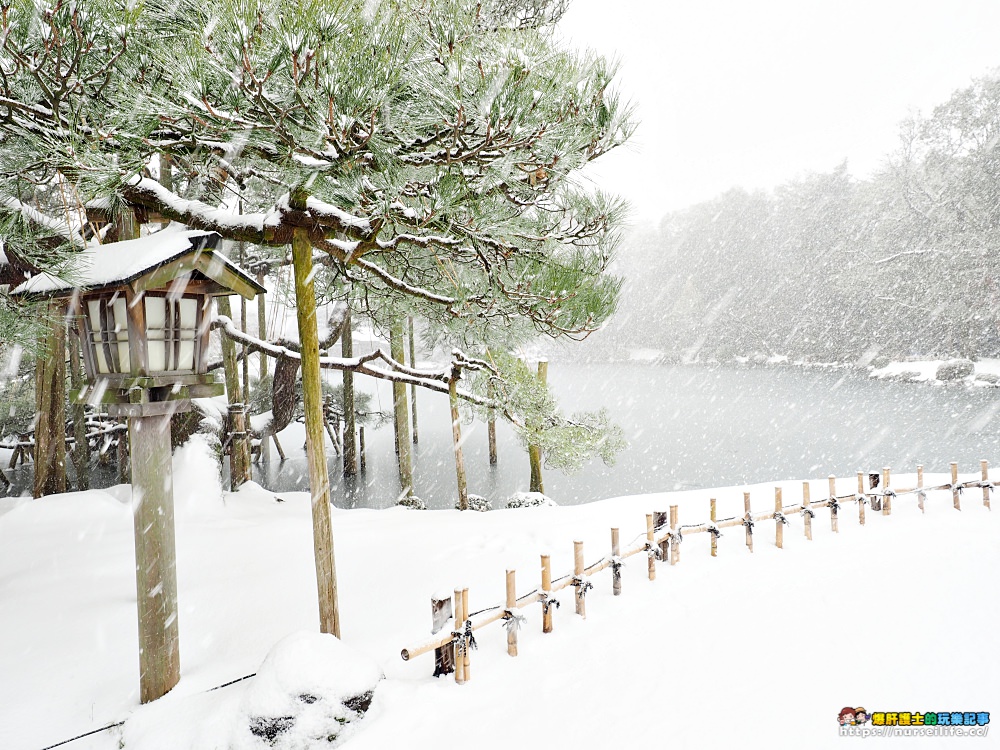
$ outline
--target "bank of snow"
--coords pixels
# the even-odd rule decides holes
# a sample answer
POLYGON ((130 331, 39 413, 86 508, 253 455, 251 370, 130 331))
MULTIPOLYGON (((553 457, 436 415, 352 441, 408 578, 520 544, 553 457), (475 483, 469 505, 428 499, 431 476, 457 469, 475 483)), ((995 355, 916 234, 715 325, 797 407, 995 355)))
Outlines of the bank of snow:
MULTIPOLYGON (((742 488, 611 499, 577 507, 542 507, 489 512, 333 510, 344 643, 384 674, 369 711, 342 745, 355 750, 392 747, 436 749, 444 745, 606 748, 658 742, 680 747, 843 748, 835 716, 847 704, 875 711, 997 711, 1000 704, 1000 642, 994 637, 1000 594, 989 576, 1000 566, 997 516, 983 508, 979 489, 964 492, 962 513, 952 510, 950 492, 931 493, 923 516, 910 495, 896 498, 891 518, 869 511, 867 526, 859 527, 855 505, 842 508, 839 535, 830 532, 827 510, 817 510, 813 542, 804 540, 800 516, 791 516, 783 551, 773 547, 773 523, 759 522, 754 554, 746 552, 743 528, 726 529, 714 560, 705 534, 685 540, 679 566, 659 565, 656 582, 647 581, 645 555, 630 557, 623 571, 623 596, 612 597, 609 571, 595 576, 584 622, 574 614, 571 590, 562 591, 553 634, 541 634, 539 606, 528 607, 517 659, 507 657, 501 623, 478 631, 469 685, 433 678, 430 654, 402 663, 398 651, 429 636, 431 594, 468 585, 473 611, 502 601, 505 569, 517 569, 519 594, 538 585, 539 554, 550 553, 557 577, 572 570, 572 541, 584 540, 588 565, 609 552, 610 526, 620 527, 623 548, 642 540, 646 513, 679 505, 682 524, 707 520, 709 497, 718 497, 720 518, 742 513, 742 488)), ((282 493, 283 502, 254 485, 224 494, 203 451, 195 446, 177 459, 177 533, 182 679, 171 695, 139 709, 131 520, 127 486, 22 502, 0 518, 0 644, 0 748, 35 750, 123 719, 126 725, 71 743, 67 748, 142 750, 269 747, 239 724, 253 698, 254 677, 208 693, 211 688, 257 671, 274 645, 291 634, 317 628, 309 499, 304 493, 282 493)), ((751 488, 755 511, 773 507, 773 488, 751 488)), ((785 483, 785 504, 800 498, 801 484, 785 483)), ((826 494, 826 479, 812 485, 815 500, 826 494)), ((854 480, 844 479, 838 492, 850 493, 854 480)))

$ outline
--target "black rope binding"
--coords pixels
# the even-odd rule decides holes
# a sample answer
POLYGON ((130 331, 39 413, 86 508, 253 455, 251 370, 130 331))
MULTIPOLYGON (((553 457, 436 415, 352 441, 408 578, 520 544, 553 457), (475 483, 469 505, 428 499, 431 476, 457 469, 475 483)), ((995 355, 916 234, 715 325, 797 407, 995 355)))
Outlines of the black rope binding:
MULTIPOLYGON (((815 518, 815 512, 810 508, 803 508, 801 512, 802 516, 804 517, 808 516, 810 519, 815 518)), ((784 522, 787 523, 787 521, 784 522)))
POLYGON ((748 534, 752 536, 754 527, 754 522, 752 518, 749 513, 748 513, 744 519, 743 518, 742 524, 745 528, 748 534))
POLYGON ((645 547, 648 555, 655 557, 656 560, 662 560, 662 552, 658 544, 651 542, 647 540, 645 547))
POLYGON ((552 607, 559 608, 561 603, 557 599, 553 598, 547 593, 543 592, 540 599, 543 609, 543 615, 548 615, 552 607))
POLYGON ((509 609, 505 609, 502 618, 505 622, 504 626, 507 632, 507 633, 516 632, 520 629, 521 625, 526 622, 526 617, 515 613, 509 609))
POLYGON ((786 525, 789 523, 787 519, 782 512, 776 511, 773 515, 774 520, 778 523, 786 525))
POLYGON ((837 514, 840 508, 840 504, 835 496, 834 497, 829 498, 829 508, 833 514, 837 514))
POLYGON ((576 576, 572 585, 576 588, 576 595, 578 599, 584 599, 588 591, 594 587, 591 581, 582 579, 576 576))
POLYGON ((612 573, 613 577, 617 579, 621 577, 621 570, 625 564, 621 557, 617 556, 613 556, 610 561, 610 565, 612 569, 612 573))
POLYGON ((716 540, 722 536, 721 530, 713 524, 708 526, 707 530, 712 536, 716 540))
POLYGON ((475 651, 478 647, 473 632, 471 620, 466 620, 465 632, 457 630, 452 633, 456 646, 457 654, 463 657, 470 649, 475 651))

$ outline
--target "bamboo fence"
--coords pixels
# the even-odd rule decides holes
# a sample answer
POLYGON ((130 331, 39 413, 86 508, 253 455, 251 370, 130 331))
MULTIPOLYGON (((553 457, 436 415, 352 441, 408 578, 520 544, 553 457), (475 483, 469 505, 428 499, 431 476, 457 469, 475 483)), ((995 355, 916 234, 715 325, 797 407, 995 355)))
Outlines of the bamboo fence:
POLYGON ((648 559, 647 574, 650 581, 656 580, 656 561, 679 564, 682 541, 691 535, 705 533, 711 536, 710 551, 712 558, 718 555, 718 539, 725 528, 741 526, 745 529, 747 549, 752 553, 756 524, 769 521, 774 522, 775 546, 782 548, 789 516, 801 515, 806 539, 812 541, 817 509, 829 509, 831 532, 838 533, 841 513, 848 505, 855 504, 859 525, 866 525, 866 507, 885 516, 891 515, 893 500, 906 496, 915 497, 919 511, 924 512, 928 492, 951 491, 953 508, 961 510, 962 493, 968 489, 982 489, 982 505, 991 510, 991 494, 1000 481, 990 481, 988 461, 982 459, 978 478, 959 481, 958 463, 950 463, 950 483, 925 487, 923 466, 917 466, 915 487, 895 489, 891 487, 891 469, 869 474, 867 490, 863 471, 857 473, 858 490, 854 494, 836 495, 836 476, 828 476, 828 497, 812 500, 809 481, 802 482, 802 498, 800 502, 784 504, 782 487, 775 487, 773 510, 752 513, 750 506, 750 492, 744 492, 744 515, 717 519, 716 499, 710 499, 710 519, 703 523, 680 525, 678 505, 670 506, 668 523, 665 513, 646 514, 646 532, 638 535, 630 548, 622 553, 618 528, 611 528, 611 554, 589 565, 584 562, 583 541, 574 541, 573 571, 553 580, 550 555, 541 555, 541 586, 521 596, 516 596, 516 570, 506 570, 506 595, 504 603, 469 613, 469 588, 454 591, 454 618, 439 626, 443 634, 401 650, 404 662, 431 651, 437 652, 439 664, 445 651, 452 664, 456 682, 465 683, 471 679, 470 652, 476 648, 475 631, 500 621, 505 622, 508 655, 517 656, 517 633, 526 618, 518 612, 534 604, 541 604, 543 633, 553 632, 553 609, 559 608, 556 592, 573 587, 576 614, 586 619, 586 594, 593 586, 590 578, 609 567, 612 571, 612 590, 615 597, 621 594, 621 570, 624 560, 637 554, 646 554, 648 559))

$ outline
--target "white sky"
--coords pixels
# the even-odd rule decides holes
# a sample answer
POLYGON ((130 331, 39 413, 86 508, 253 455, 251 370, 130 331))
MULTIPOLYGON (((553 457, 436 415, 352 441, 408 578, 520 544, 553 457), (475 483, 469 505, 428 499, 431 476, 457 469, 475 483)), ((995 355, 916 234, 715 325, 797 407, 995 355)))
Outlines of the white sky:
POLYGON ((899 122, 916 109, 926 112, 1000 63, 1000 3, 995 0, 665 0, 573 0, 560 28, 575 47, 588 47, 621 60, 620 90, 638 106, 639 129, 630 145, 601 159, 590 171, 599 186, 630 199, 635 222, 658 222, 664 213, 710 198, 733 186, 770 188, 808 172, 829 171, 846 158, 851 173, 861 178, 872 172, 895 147, 899 122))

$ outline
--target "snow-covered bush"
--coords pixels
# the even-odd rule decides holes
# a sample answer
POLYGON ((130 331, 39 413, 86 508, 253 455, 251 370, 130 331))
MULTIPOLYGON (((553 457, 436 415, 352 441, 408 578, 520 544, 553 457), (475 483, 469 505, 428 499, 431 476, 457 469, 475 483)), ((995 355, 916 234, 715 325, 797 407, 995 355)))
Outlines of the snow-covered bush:
POLYGON ((936 379, 944 381, 951 381, 960 380, 973 374, 975 370, 974 363, 967 359, 954 359, 941 363, 938 367, 936 373, 936 379))
POLYGON ((506 508, 548 507, 556 507, 558 504, 548 496, 538 492, 519 492, 509 497, 506 508))
MULTIPOLYGON (((491 501, 481 496, 473 494, 468 494, 468 509, 479 512, 491 511, 493 509, 491 501)), ((459 501, 456 501, 455 509, 460 511, 459 501)))
POLYGON ((407 496, 403 496, 396 504, 399 506, 411 509, 420 510, 426 510, 426 504, 422 499, 414 495, 407 496))

